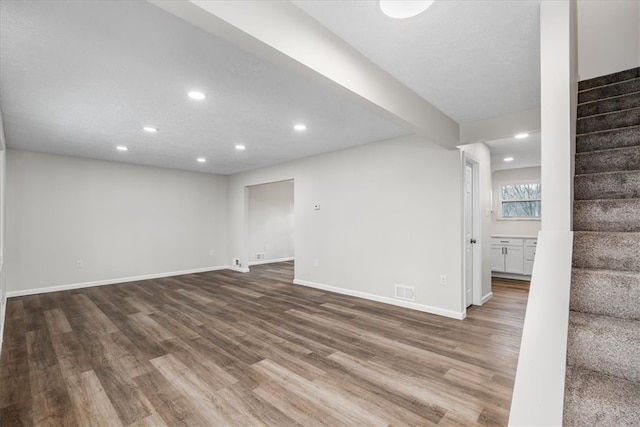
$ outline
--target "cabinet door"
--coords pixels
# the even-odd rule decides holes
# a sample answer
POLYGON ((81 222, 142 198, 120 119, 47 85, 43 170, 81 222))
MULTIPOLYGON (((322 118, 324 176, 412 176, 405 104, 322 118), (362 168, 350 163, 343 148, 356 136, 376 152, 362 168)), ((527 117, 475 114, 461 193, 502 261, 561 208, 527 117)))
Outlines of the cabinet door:
POLYGON ((530 260, 525 260, 524 263, 524 274, 527 275, 532 275, 534 261, 530 260))
POLYGON ((505 263, 504 259, 505 257, 503 253, 503 246, 491 246, 491 271, 504 272, 505 270, 505 263))
POLYGON ((524 274, 524 256, 522 247, 514 247, 510 246, 506 247, 505 266, 505 272, 509 273, 520 274, 524 274))

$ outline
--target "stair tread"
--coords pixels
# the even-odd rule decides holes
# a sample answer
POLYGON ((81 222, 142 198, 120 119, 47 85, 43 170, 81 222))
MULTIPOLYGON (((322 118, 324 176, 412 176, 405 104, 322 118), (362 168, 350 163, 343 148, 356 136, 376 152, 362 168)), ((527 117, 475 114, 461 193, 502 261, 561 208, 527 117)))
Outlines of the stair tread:
POLYGON ((631 381, 640 382, 640 370, 638 366, 640 358, 636 350, 640 342, 640 321, 633 319, 627 319, 596 314, 571 311, 569 317, 568 348, 567 361, 570 366, 579 366, 631 381))
POLYGON ((610 112, 621 111, 634 108, 640 106, 640 91, 632 92, 631 93, 623 94, 608 98, 595 100, 582 103, 577 108, 577 114, 578 120, 593 117, 601 114, 605 114, 610 112))
POLYGON ((635 106, 627 109, 607 112, 577 119, 577 127, 576 129, 577 135, 581 135, 602 130, 609 130, 621 128, 626 128, 632 126, 640 125, 640 107, 635 106))
POLYGON ((579 92, 597 87, 605 86, 614 83, 629 80, 640 77, 640 67, 635 67, 604 75, 582 80, 578 84, 579 92))
POLYGON ((636 170, 631 170, 615 171, 597 172, 584 174, 574 175, 577 177, 587 176, 594 175, 605 175, 626 174, 636 174, 640 173, 640 169, 636 170))
POLYGON ((619 95, 631 93, 640 90, 640 78, 636 77, 636 78, 626 80, 605 85, 578 91, 578 106, 588 102, 600 99, 605 99, 612 98, 619 95))
MULTIPOLYGON (((605 112, 594 114, 588 116, 578 117, 577 120, 580 121, 587 120, 602 116, 619 114, 635 110, 640 110, 640 107, 635 106, 633 107, 618 110, 605 112)), ((621 97, 636 94, 640 94, 640 91, 630 94, 620 95, 616 97, 621 97)), ((599 100, 597 101, 590 101, 593 102, 600 102, 604 100, 599 100)))
POLYGON ((604 154, 612 152, 618 152, 631 151, 640 150, 640 145, 636 146, 628 146, 618 147, 606 148, 595 150, 583 152, 576 153, 576 157, 593 155, 600 154, 604 154))
POLYGON ((640 419, 640 383, 629 381, 578 367, 567 367, 564 413, 564 426, 637 426, 640 419))

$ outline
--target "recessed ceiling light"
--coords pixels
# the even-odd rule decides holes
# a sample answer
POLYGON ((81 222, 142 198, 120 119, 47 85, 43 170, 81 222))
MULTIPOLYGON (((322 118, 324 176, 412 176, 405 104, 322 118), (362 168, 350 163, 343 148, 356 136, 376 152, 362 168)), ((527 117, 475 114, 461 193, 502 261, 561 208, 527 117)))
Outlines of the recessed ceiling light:
POLYGON ((147 132, 154 133, 158 131, 158 129, 154 127, 146 126, 142 128, 144 129, 143 130, 147 132))
POLYGON ((246 149, 245 145, 240 144, 236 144, 238 145, 235 145, 235 149, 241 151, 246 149))
POLYGON ((120 151, 128 151, 128 148, 125 146, 117 146, 116 149, 120 151))
POLYGON ((206 159, 203 157, 199 157, 198 159, 197 157, 197 162, 204 163, 206 162, 206 159))
POLYGON ((503 159, 505 160, 503 161, 508 162, 512 161, 515 159, 512 157, 507 157, 503 159))
POLYGON ((204 93, 196 91, 190 91, 188 94, 189 97, 195 100, 202 100, 206 97, 204 93))
POLYGON ((393 18, 400 19, 409 18, 417 15, 425 11, 433 4, 435 0, 380 0, 379 4, 382 11, 384 13, 388 16, 393 18))
POLYGON ((516 134, 515 137, 517 139, 523 139, 528 137, 530 135, 527 133, 518 133, 520 134, 516 134))
POLYGON ((297 124, 293 126, 296 131, 305 131, 306 129, 306 125, 304 124, 297 124))

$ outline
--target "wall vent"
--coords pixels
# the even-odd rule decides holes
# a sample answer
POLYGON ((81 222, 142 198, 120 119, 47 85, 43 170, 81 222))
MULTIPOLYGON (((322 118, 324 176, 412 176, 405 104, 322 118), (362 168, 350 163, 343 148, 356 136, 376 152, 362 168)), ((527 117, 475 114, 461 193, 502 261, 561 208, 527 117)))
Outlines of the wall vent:
POLYGON ((256 253, 256 260, 264 260, 265 258, 265 253, 256 253))
POLYGON ((396 284, 395 285, 395 296, 396 298, 405 300, 414 301, 415 299, 415 288, 411 286, 396 284))

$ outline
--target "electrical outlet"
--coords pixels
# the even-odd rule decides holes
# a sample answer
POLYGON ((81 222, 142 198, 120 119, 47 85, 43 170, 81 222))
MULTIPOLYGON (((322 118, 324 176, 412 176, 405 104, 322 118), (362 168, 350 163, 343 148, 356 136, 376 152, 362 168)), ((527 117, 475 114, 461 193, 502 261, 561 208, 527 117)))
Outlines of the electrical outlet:
POLYGON ((215 254, 215 253, 214 249, 210 249, 209 254, 211 255, 209 256, 214 256, 215 254))
POLYGON ((447 285, 447 276, 445 275, 440 275, 440 285, 445 286, 447 285))
POLYGON ((77 260, 76 263, 76 268, 83 268, 83 260, 77 260))
POLYGON ((314 267, 318 267, 319 265, 319 259, 314 259, 313 261, 313 265, 314 267))

